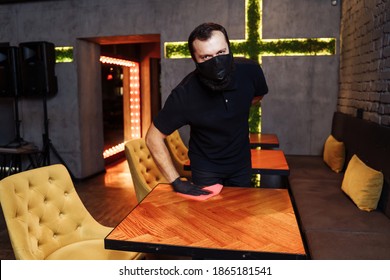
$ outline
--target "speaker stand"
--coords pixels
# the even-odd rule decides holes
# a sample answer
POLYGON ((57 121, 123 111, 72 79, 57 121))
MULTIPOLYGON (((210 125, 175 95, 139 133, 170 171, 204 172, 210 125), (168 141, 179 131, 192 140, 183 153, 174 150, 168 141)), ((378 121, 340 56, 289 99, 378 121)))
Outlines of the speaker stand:
POLYGON ((52 143, 50 138, 49 135, 49 122, 47 106, 47 95, 46 91, 43 95, 44 118, 44 127, 43 142, 42 157, 43 155, 42 162, 42 166, 46 166, 51 164, 50 157, 51 151, 55 155, 60 162, 62 164, 66 167, 72 179, 76 179, 75 178, 73 174, 67 166, 65 162, 60 155, 52 143))
POLYGON ((18 92, 14 98, 14 109, 15 127, 15 131, 16 135, 14 140, 9 143, 6 147, 9 148, 18 148, 25 145, 29 144, 28 142, 24 141, 20 134, 20 124, 21 122, 19 118, 19 105, 18 92))

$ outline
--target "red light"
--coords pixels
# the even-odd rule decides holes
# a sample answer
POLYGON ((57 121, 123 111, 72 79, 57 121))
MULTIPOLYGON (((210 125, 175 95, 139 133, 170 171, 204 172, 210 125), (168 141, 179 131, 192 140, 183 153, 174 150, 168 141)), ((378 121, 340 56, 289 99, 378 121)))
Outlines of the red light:
POLYGON ((112 74, 108 74, 107 76, 107 80, 113 80, 113 75, 112 74))

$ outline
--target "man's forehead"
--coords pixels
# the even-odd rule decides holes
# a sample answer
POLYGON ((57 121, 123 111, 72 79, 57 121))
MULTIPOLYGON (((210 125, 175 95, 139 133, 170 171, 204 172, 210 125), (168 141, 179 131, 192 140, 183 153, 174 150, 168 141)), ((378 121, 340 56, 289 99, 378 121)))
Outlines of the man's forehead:
POLYGON ((208 41, 214 38, 224 39, 222 40, 226 41, 225 38, 224 34, 220 31, 219 30, 215 30, 211 32, 211 34, 210 38, 203 40, 205 39, 195 39, 195 41, 201 41, 203 42, 208 41))
POLYGON ((223 33, 219 31, 213 31, 212 36, 206 40, 197 40, 199 39, 194 40, 193 44, 195 51, 208 51, 205 49, 216 49, 220 50, 228 47, 228 45, 226 41, 226 39, 223 33))

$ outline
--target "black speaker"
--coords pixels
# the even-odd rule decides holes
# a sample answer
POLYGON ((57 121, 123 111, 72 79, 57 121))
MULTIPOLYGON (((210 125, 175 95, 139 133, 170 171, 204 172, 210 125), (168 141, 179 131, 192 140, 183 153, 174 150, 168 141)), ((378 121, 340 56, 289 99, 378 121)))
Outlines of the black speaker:
POLYGON ((0 102, 0 111, 1 115, 0 120, 0 147, 6 146, 10 144, 15 138, 16 137, 15 124, 15 119, 14 103, 13 99, 9 98, 3 98, 0 102))
POLYGON ((23 90, 23 96, 41 96, 45 95, 49 96, 57 93, 57 79, 55 75, 55 47, 53 43, 45 42, 28 42, 19 44, 21 67, 22 86, 23 90))
POLYGON ((0 97, 14 97, 19 95, 21 90, 20 66, 19 59, 19 53, 17 47, 0 47, 0 97))

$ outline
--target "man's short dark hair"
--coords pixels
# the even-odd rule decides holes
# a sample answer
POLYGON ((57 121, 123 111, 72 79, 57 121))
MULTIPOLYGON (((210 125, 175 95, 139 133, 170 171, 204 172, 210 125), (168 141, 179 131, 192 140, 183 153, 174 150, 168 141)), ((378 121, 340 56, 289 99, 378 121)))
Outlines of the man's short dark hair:
POLYGON ((210 23, 204 23, 198 26, 193 30, 189 36, 188 40, 188 44, 189 50, 191 54, 191 56, 195 61, 193 43, 196 40, 204 41, 208 40, 211 36, 213 31, 219 31, 223 33, 224 35, 230 51, 230 44, 227 32, 224 27, 218 24, 209 22, 210 23))

